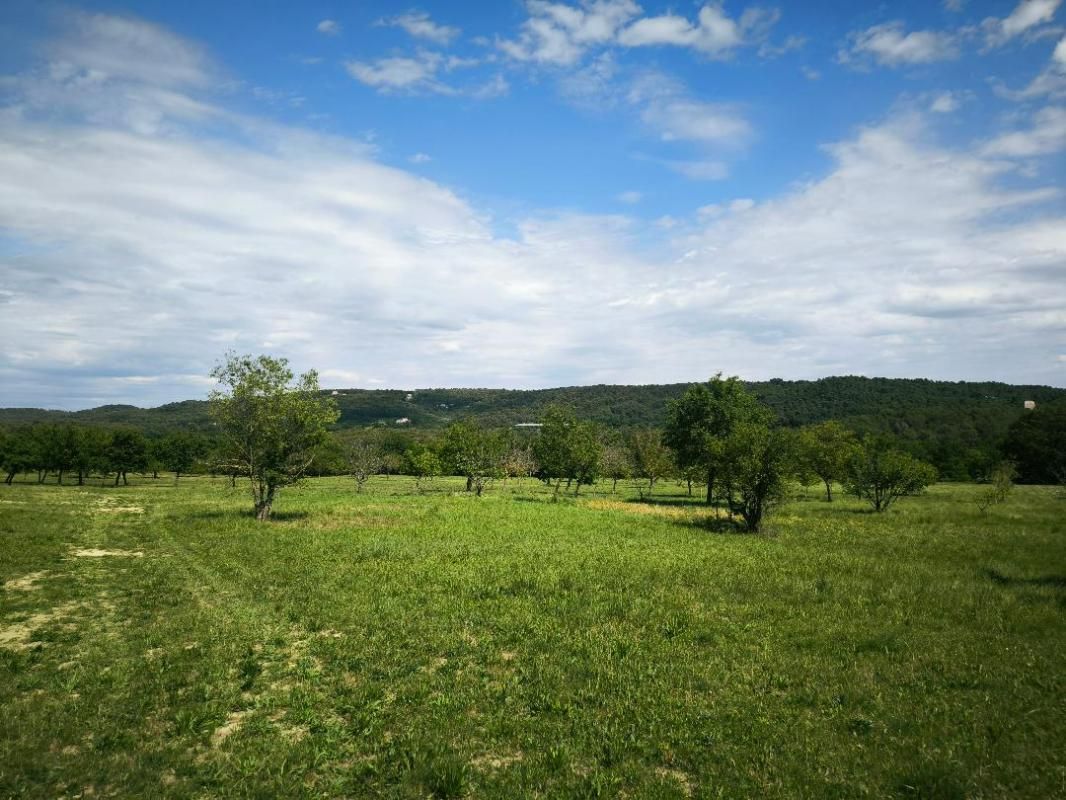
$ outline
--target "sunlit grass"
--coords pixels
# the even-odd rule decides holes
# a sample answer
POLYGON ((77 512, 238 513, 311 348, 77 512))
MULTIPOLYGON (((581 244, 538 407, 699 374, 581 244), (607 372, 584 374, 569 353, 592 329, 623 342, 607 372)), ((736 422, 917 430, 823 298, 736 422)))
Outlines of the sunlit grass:
POLYGON ((345 479, 321 480, 281 496, 275 522, 260 525, 249 516, 251 498, 222 479, 145 480, 127 488, 18 485, 0 490, 0 796, 289 797, 298 796, 475 797, 1051 797, 1066 794, 1066 698, 1062 657, 1066 643, 1066 503, 1047 487, 1019 487, 1006 504, 981 515, 973 501, 976 487, 941 485, 878 516, 848 498, 826 505, 814 488, 780 508, 761 537, 730 533, 725 520, 669 484, 647 504, 601 486, 556 503, 534 480, 497 484, 481 500, 462 494, 458 481, 435 480, 419 495, 411 478, 376 478, 362 495, 345 479))

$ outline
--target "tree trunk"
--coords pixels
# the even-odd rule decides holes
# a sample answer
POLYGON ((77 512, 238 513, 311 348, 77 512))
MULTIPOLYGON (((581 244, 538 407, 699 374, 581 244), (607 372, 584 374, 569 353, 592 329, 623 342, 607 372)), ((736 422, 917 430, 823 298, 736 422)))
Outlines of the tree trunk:
POLYGON ((59 469, 57 475, 57 483, 58 485, 62 485, 63 481, 64 469, 59 469))
POLYGON ((123 486, 128 486, 128 478, 127 473, 125 470, 121 473, 122 475, 123 486))
POLYGON ((824 482, 826 490, 827 502, 831 502, 833 501, 831 481, 825 480, 824 482))
POLYGON ((473 476, 468 475, 466 481, 466 487, 465 491, 468 492, 472 491, 473 487, 473 476))
POLYGON ((260 494, 255 505, 256 519, 259 521, 268 521, 270 517, 272 509, 272 503, 274 498, 275 488, 268 485, 260 494))
POLYGON ((8 471, 5 481, 6 485, 12 485, 16 472, 14 471, 8 471))
POLYGON ((715 479, 715 474, 713 470, 709 470, 708 472, 706 498, 706 504, 710 505, 713 504, 713 494, 715 479))
POLYGON ((114 483, 113 485, 117 487, 119 483, 121 472, 116 472, 114 483))
POLYGON ((38 470, 38 483, 43 484, 45 480, 46 475, 45 471, 38 470))
POLYGON ((80 470, 77 473, 77 486, 84 486, 84 472, 80 470))
POLYGON ((687 477, 687 495, 691 498, 693 493, 692 490, 693 482, 691 477, 687 477))
POLYGON ((618 479, 614 478, 613 480, 612 493, 616 493, 618 479))

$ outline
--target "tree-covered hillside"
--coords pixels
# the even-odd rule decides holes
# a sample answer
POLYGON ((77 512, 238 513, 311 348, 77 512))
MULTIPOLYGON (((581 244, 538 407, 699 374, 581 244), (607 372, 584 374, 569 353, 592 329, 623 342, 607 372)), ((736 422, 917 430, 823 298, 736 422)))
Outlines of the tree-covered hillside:
MULTIPOLYGON (((856 377, 833 377, 812 381, 787 381, 749 382, 748 387, 774 410, 784 424, 794 426, 830 419, 847 420, 865 429, 882 430, 904 436, 929 428, 956 428, 981 434, 1003 429, 1022 412, 1024 400, 1035 400, 1039 405, 1066 399, 1066 389, 1002 384, 856 377)), ((354 389, 339 390, 335 398, 341 410, 340 429, 380 424, 394 426, 397 419, 408 418, 412 428, 440 428, 459 418, 472 418, 489 427, 536 421, 547 406, 558 403, 572 407, 576 415, 611 428, 654 427, 662 425, 667 401, 678 397, 689 384, 629 386, 603 385, 533 390, 480 389, 427 389, 410 391, 354 389)), ((77 412, 48 411, 37 409, 0 409, 0 426, 44 421, 136 426, 151 434, 176 429, 210 429, 206 401, 190 400, 147 409, 124 405, 110 405, 77 412)))

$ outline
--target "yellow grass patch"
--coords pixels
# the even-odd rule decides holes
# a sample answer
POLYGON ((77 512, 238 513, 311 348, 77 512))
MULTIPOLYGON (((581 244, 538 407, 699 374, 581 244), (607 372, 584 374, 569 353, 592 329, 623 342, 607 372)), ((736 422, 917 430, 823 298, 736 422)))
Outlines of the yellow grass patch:
POLYGON ((692 516, 691 512, 686 509, 673 506, 642 503, 633 503, 615 500, 605 500, 598 499, 585 502, 587 507, 599 510, 613 510, 622 511, 633 514, 671 518, 687 518, 692 516))
POLYGON ((38 571, 40 572, 31 573, 18 578, 8 580, 3 585, 4 589, 10 591, 28 591, 41 588, 36 584, 49 575, 49 571, 38 571))
POLYGON ((0 646, 16 650, 25 650, 34 646, 31 637, 34 630, 70 616, 79 607, 79 603, 69 602, 32 615, 27 618, 7 624, 0 628, 0 646))

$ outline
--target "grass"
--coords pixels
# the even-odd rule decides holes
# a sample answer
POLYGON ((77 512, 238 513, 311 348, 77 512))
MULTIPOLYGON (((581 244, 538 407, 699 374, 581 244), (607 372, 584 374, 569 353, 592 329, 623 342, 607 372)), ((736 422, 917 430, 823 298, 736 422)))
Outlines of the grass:
POLYGON ((534 483, 498 485, 478 501, 447 480, 418 496, 409 480, 392 477, 357 496, 350 481, 323 479, 282 495, 272 524, 257 524, 247 513, 251 500, 222 479, 142 480, 128 487, 0 486, 0 797, 277 797, 982 798, 1066 796, 1066 670, 1066 503, 1049 487, 1019 487, 1004 506, 979 514, 975 487, 943 485, 876 516, 848 498, 826 505, 813 489, 779 509, 766 536, 737 535, 671 485, 651 504, 604 489, 554 504, 534 483))

